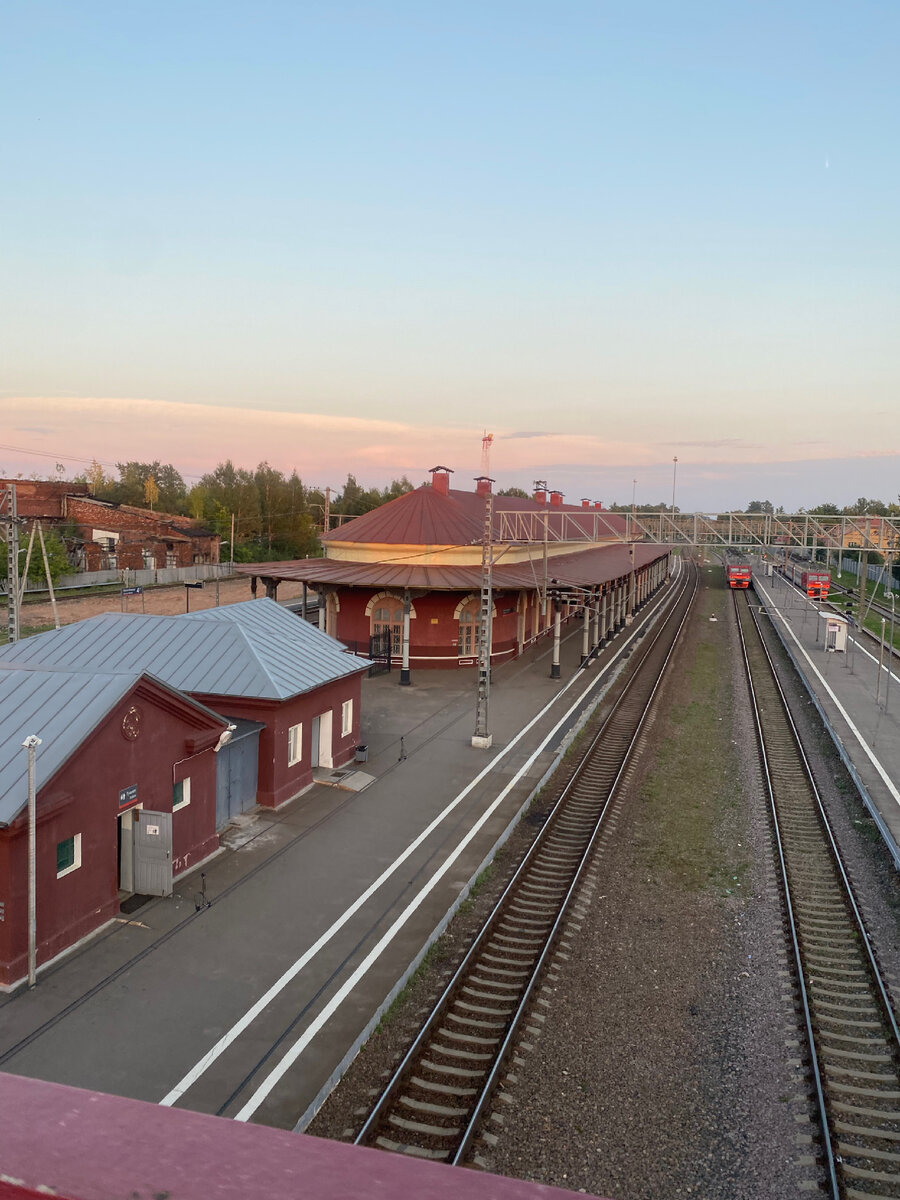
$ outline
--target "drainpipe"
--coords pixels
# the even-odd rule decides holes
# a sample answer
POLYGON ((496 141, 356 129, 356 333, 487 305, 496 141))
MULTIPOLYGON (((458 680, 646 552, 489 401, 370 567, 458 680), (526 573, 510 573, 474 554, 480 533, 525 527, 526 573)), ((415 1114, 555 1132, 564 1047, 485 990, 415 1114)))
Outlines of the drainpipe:
POLYGON ((29 735, 22 744, 28 755, 27 777, 28 797, 28 967, 27 985, 30 990, 36 986, 36 809, 35 756, 36 748, 42 744, 41 739, 35 735, 29 735))

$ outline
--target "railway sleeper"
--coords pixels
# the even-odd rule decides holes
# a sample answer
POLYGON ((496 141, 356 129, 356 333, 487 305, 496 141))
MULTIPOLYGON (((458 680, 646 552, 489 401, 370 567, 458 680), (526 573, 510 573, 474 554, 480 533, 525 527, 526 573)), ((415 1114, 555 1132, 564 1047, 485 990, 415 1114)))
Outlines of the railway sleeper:
POLYGON ((420 1063, 421 1069, 450 1078, 467 1079, 474 1077, 481 1078, 484 1074, 484 1069, 480 1067, 473 1067, 467 1068, 434 1062, 429 1059, 422 1059, 420 1063))
POLYGON ((840 1020, 845 1021, 849 1024, 860 1024, 866 1027, 875 1027, 882 1028, 882 1023, 878 1020, 860 1022, 854 1019, 868 1012, 874 1018, 878 1018, 879 1012, 877 1007, 871 1003, 864 1005, 851 1005, 837 1002, 831 995, 815 999, 816 1014, 825 1020, 840 1020), (835 1015, 827 1012, 820 1013, 820 1009, 824 1010, 828 1009, 835 1010, 835 1015), (838 1013, 847 1015, 837 1016, 838 1013))
MULTIPOLYGON (((505 1026, 505 1021, 486 1021, 463 1015, 451 1009, 447 1014, 447 1019, 452 1020, 461 1025, 487 1032, 491 1030, 498 1029, 502 1030, 505 1026)), ((473 1006, 466 1006, 464 1003, 459 1006, 474 1011, 473 1006)))
MULTIPOLYGON (((492 988, 518 992, 521 987, 521 983, 511 980, 503 980, 485 979, 479 976, 472 975, 470 978, 470 983, 479 988, 489 989, 492 988)), ((514 973, 520 980, 523 976, 527 977, 527 972, 514 973)), ((490 971, 491 967, 486 969, 490 971)))
POLYGON ((893 1058, 890 1045, 880 1034, 869 1037, 861 1037, 851 1034, 842 1033, 838 1030, 825 1030, 822 1035, 831 1042, 832 1039, 842 1042, 847 1042, 872 1050, 880 1047, 888 1059, 893 1058))
MULTIPOLYGON (((461 1009, 465 1014, 474 1013, 484 1017, 506 1018, 512 1011, 512 1007, 507 1003, 501 1008, 494 1008, 483 1005, 475 1004, 467 1000, 460 999, 454 1002, 454 1009, 461 1009)), ((462 991, 467 995, 473 996, 479 999, 494 1000, 499 998, 478 992, 466 986, 462 991)), ((455 1017, 456 1013, 451 1010, 451 1015, 455 1017)), ((502 1026, 503 1020, 497 1023, 502 1026)))
POLYGON ((482 969, 491 973, 505 976, 511 978, 521 978, 526 977, 530 972, 526 969, 512 969, 508 966, 508 959, 485 952, 480 957, 478 963, 478 969, 482 969), (502 962, 506 964, 504 967, 490 965, 494 962, 502 962))
MULTIPOLYGON (((857 1143, 849 1142, 838 1142, 838 1149, 841 1154, 851 1157, 875 1157, 888 1160, 900 1164, 900 1153, 896 1150, 881 1150, 868 1145, 862 1146, 857 1143)), ((839 1121, 835 1126, 836 1131, 844 1133, 848 1136, 856 1136, 870 1138, 885 1138, 884 1134, 879 1131, 859 1130, 853 1127, 846 1126, 839 1121)))
POLYGON ((429 1116, 446 1118, 454 1121, 466 1116, 469 1110, 468 1105, 463 1107, 437 1104, 431 1102, 419 1100, 408 1094, 404 1094, 399 1097, 398 1103, 420 1114, 429 1116))
MULTIPOLYGON (((848 1096, 861 1096, 871 1100, 878 1100, 895 1104, 900 1102, 900 1091, 896 1090, 858 1086, 852 1083, 845 1082, 843 1079, 831 1077, 843 1074, 847 1076, 852 1080, 862 1078, 858 1073, 836 1071, 830 1074, 829 1085, 835 1092, 848 1096)), ((882 1078, 879 1076, 873 1076, 876 1080, 882 1078)))
POLYGON ((900 1185, 900 1174, 882 1172, 858 1168, 846 1163, 841 1163, 841 1169, 843 1174, 852 1178, 896 1186, 900 1185))
POLYGON ((474 1087, 463 1087, 459 1085, 443 1084, 433 1080, 424 1079, 420 1076, 414 1076, 409 1081, 410 1086, 414 1086, 418 1091, 460 1099, 477 1095, 478 1089, 474 1087))
MULTIPOLYGON (((858 1117, 890 1124, 900 1124, 900 1110, 888 1110, 872 1109, 848 1104, 840 1100, 836 1100, 833 1106, 852 1117, 858 1117)), ((894 1140, 900 1140, 900 1131, 886 1130, 879 1127, 870 1129, 873 1136, 894 1140)), ((839 1121, 834 1124, 836 1129, 840 1130, 841 1122, 839 1121)), ((848 1132, 857 1128, 848 1124, 848 1132)))
POLYGON ((438 1139, 450 1139, 457 1138, 462 1131, 459 1127, 444 1127, 436 1125, 431 1125, 416 1121, 409 1120, 392 1113, 388 1118, 388 1123, 392 1126, 402 1129, 407 1132, 416 1133, 438 1139))
POLYGON ((886 1048, 880 1052, 873 1052, 853 1049, 844 1050, 829 1045, 823 1048, 823 1055, 828 1057, 870 1063, 894 1064, 896 1061, 894 1055, 886 1048))
MULTIPOLYGON (((493 1054, 487 1053, 478 1053, 473 1050, 465 1050, 452 1047, 448 1047, 432 1042, 429 1046, 429 1050, 452 1059, 463 1060, 470 1062, 487 1064, 493 1061, 493 1054)), ((471 1073, 475 1073, 474 1067, 471 1073)))
POLYGON ((450 1156, 450 1151, 446 1149, 442 1150, 411 1145, 407 1143, 396 1142, 383 1136, 378 1136, 375 1141, 375 1145, 383 1149, 396 1153, 401 1153, 411 1156, 434 1161, 446 1161, 450 1156))

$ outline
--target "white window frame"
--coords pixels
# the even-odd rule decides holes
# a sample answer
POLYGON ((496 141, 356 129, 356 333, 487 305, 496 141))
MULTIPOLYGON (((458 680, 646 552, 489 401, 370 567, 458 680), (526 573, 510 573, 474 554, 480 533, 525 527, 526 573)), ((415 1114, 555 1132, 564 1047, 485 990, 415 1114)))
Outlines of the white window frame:
MULTIPOLYGON (((73 835, 74 860, 72 864, 61 871, 57 871, 57 880, 72 873, 80 868, 82 864, 81 841, 81 834, 80 832, 73 835)), ((68 839, 61 839, 64 841, 70 840, 68 839)))
POLYGON ((191 800, 191 777, 187 777, 182 780, 173 782, 173 801, 172 812, 179 811, 190 804, 191 800), (182 800, 176 805, 174 798, 174 790, 179 782, 182 784, 182 800))
POLYGON ((352 733, 353 723, 353 700, 349 699, 342 703, 342 737, 346 737, 352 733))
POLYGON ((293 766, 302 761, 302 731, 303 727, 302 722, 289 727, 288 732, 288 765, 293 766))

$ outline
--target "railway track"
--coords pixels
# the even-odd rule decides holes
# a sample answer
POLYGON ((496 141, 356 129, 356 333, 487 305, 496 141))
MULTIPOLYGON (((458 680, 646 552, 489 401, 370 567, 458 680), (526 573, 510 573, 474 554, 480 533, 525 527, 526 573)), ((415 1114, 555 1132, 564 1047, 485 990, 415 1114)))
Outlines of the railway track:
POLYGON ((466 1161, 489 1106, 564 921, 566 911, 599 834, 604 816, 621 780, 698 588, 696 567, 686 571, 668 616, 653 636, 628 683, 559 798, 532 847, 369 1116, 355 1142, 455 1164, 466 1161))
POLYGON ((799 738, 747 594, 733 594, 777 843, 802 1011, 809 1044, 814 1090, 821 1124, 823 1165, 831 1195, 846 1200, 879 1197, 900 1197, 900 1033, 881 973, 799 738))

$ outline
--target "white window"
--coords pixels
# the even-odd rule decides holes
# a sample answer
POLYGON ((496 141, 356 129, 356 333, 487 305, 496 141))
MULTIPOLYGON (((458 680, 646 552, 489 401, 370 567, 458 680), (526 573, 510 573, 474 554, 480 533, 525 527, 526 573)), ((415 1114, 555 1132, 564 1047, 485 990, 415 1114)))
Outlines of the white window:
POLYGON ((190 793, 191 781, 190 777, 178 782, 173 785, 173 812, 190 804, 190 793))
POLYGON ((343 702, 342 707, 342 736, 347 736, 352 732, 353 718, 353 699, 343 702))
POLYGON ((81 867, 81 834, 77 833, 71 837, 57 843, 57 878, 62 878, 81 867))
POLYGON ((289 727, 288 734, 288 752, 289 766, 294 765, 300 761, 302 756, 302 723, 289 727))

